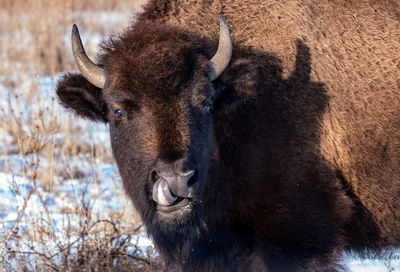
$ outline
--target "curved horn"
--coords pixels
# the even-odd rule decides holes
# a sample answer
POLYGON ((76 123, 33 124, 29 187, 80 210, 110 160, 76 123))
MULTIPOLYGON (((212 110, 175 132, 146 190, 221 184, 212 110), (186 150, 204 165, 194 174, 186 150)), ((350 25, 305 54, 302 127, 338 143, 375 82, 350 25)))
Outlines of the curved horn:
POLYGON ((90 60, 88 56, 87 56, 80 37, 78 28, 74 23, 72 30, 71 41, 72 39, 72 50, 75 61, 78 67, 84 78, 94 85, 99 88, 104 88, 105 79, 104 70, 100 66, 96 65, 90 60))
POLYGON ((219 16, 220 28, 220 34, 218 48, 216 53, 209 62, 209 66, 211 67, 211 71, 209 77, 211 81, 217 79, 227 67, 231 59, 232 53, 232 43, 228 26, 224 17, 221 13, 219 16))

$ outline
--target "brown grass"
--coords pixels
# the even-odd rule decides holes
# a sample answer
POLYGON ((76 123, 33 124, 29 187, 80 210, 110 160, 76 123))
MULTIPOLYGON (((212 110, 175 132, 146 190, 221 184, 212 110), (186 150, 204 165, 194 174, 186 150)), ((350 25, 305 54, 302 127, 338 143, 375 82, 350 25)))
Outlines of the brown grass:
MULTIPOLYGON (((70 70, 74 68, 71 56, 69 43, 65 43, 63 37, 68 37, 73 23, 77 23, 84 31, 91 31, 97 33, 104 37, 110 33, 121 30, 129 22, 125 19, 133 15, 143 4, 144 0, 129 1, 125 0, 101 0, 97 1, 79 0, 57 0, 53 1, 39 0, 15 0, 0 0, 0 31, 1 37, 0 48, 2 63, 0 74, 8 74, 16 69, 28 72, 36 72, 50 74, 70 70), (98 24, 99 12, 118 12, 123 19, 105 24, 98 24)), ((94 48, 89 48, 92 54, 94 48)))
MULTIPOLYGON (((84 34, 98 35, 102 39, 109 34, 123 29, 144 1, 116 0, 100 0, 96 1, 80 0, 55 0, 51 1, 37 0, 0 0, 0 84, 8 91, 8 96, 1 101, 0 108, 0 156, 16 156, 24 162, 16 167, 11 159, 4 164, 0 164, 0 172, 12 173, 16 180, 10 183, 16 198, 23 197, 22 203, 16 204, 17 219, 10 222, 0 222, 0 271, 51 271, 153 271, 163 269, 154 251, 141 252, 131 236, 143 231, 140 220, 119 186, 119 178, 115 177, 115 184, 110 186, 115 189, 117 198, 126 202, 125 209, 106 214, 102 214, 93 210, 96 197, 86 195, 86 191, 81 192, 73 198, 69 197, 68 201, 74 204, 64 207, 61 212, 62 229, 56 229, 53 211, 49 210, 46 199, 49 195, 56 201, 68 197, 57 189, 61 183, 78 178, 84 186, 101 184, 102 178, 97 172, 97 165, 104 163, 112 163, 113 159, 108 144, 99 144, 89 141, 81 141, 79 137, 90 137, 86 122, 77 122, 75 118, 60 114, 60 109, 54 98, 39 96, 40 80, 45 75, 54 76, 58 73, 75 70, 69 43, 70 30, 73 23, 77 23, 84 34), (29 191, 25 194, 19 191, 17 181, 18 177, 28 178, 30 182, 29 191), (109 22, 101 23, 103 12, 110 12, 114 14, 109 22), (33 198, 40 200, 44 205, 33 209, 29 206, 33 198), (88 164, 92 170, 87 173, 79 166, 88 164)), ((88 54, 94 58, 96 47, 89 40, 85 40, 88 54)))

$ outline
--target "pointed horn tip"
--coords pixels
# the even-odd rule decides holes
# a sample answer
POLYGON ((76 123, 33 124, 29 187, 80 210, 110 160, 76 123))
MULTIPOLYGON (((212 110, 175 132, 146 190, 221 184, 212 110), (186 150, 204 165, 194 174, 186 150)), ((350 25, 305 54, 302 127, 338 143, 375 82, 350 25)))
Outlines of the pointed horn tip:
POLYGON ((73 24, 72 27, 72 33, 74 34, 75 33, 79 34, 79 30, 76 24, 73 24))
POLYGON ((72 49, 74 54, 77 52, 85 52, 82 41, 80 35, 79 30, 76 24, 73 24, 72 28, 71 37, 72 49))
POLYGON ((222 24, 226 24, 227 22, 225 16, 223 14, 219 14, 219 22, 222 24))
POLYGON ((225 29, 229 32, 227 33, 231 32, 229 30, 229 26, 226 19, 223 14, 221 14, 219 15, 220 29, 225 29))
POLYGON ((73 43, 78 42, 82 43, 81 42, 81 40, 79 30, 76 24, 73 24, 72 29, 71 35, 72 39, 72 41, 73 43))

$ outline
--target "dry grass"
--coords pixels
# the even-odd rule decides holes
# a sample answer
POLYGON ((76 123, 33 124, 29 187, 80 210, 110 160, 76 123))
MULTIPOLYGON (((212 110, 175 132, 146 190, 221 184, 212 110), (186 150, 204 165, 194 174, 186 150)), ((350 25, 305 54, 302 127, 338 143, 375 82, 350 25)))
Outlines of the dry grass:
MULTIPOLYGON (((69 37, 72 23, 78 23, 84 35, 89 33, 91 37, 103 38, 110 33, 122 30, 127 24, 134 13, 144 1, 114 0, 64 0, 45 1, 41 0, 0 0, 0 85, 6 89, 7 94, 0 102, 0 173, 14 174, 15 180, 10 181, 10 190, 14 193, 14 198, 22 201, 14 203, 17 216, 13 221, 0 221, 0 270, 5 271, 82 271, 153 271, 162 269, 162 265, 153 251, 143 252, 135 243, 134 235, 143 231, 140 220, 121 190, 117 175, 108 188, 115 188, 115 197, 126 202, 123 209, 104 214, 93 209, 95 202, 102 197, 100 192, 98 198, 88 194, 87 190, 76 190, 75 197, 68 196, 63 192, 58 191, 62 183, 78 179, 82 188, 102 183, 102 177, 98 171, 98 165, 114 163, 108 144, 90 141, 92 135, 86 123, 65 115, 60 115, 60 109, 52 95, 44 96, 38 91, 47 83, 42 81, 44 75, 55 76, 61 72, 75 70, 69 43, 69 37), (66 201, 72 202, 56 214, 50 208, 48 201, 66 201), (25 193, 18 181, 21 177, 27 179, 30 183, 25 193), (42 204, 38 207, 30 207, 33 199, 42 204), (113 16, 104 16, 105 12, 113 16), (17 166, 15 160, 21 161, 17 166)), ((96 47, 90 39, 85 41, 89 56, 95 56, 96 47)))
POLYGON ((85 31, 91 31, 99 34, 103 37, 111 32, 120 30, 128 23, 127 19, 143 4, 144 0, 129 1, 125 0, 101 0, 97 1, 79 0, 57 0, 53 1, 37 0, 0 0, 0 31, 1 37, 0 48, 2 63, 0 73, 4 75, 16 70, 22 70, 26 72, 36 72, 50 74, 70 70, 74 68, 71 56, 69 42, 69 35, 72 23, 76 23, 85 31), (102 12, 111 12, 118 13, 120 18, 116 18, 105 24, 99 24, 102 12))

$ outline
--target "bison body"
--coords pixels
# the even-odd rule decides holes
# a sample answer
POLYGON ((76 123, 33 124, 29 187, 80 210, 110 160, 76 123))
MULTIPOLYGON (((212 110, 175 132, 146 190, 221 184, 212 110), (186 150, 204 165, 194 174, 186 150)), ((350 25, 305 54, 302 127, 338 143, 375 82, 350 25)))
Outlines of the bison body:
POLYGON ((84 58, 76 60, 83 74, 67 74, 58 82, 57 92, 60 102, 80 115, 95 121, 108 122, 113 152, 127 193, 140 212, 148 232, 171 271, 341 271, 340 258, 344 250, 375 252, 400 245, 400 10, 396 1, 263 1, 187 1, 151 1, 133 25, 123 33, 104 42, 96 66, 84 58), (220 13, 225 14, 232 33, 233 55, 219 72, 213 62, 218 43, 218 17, 220 13))

